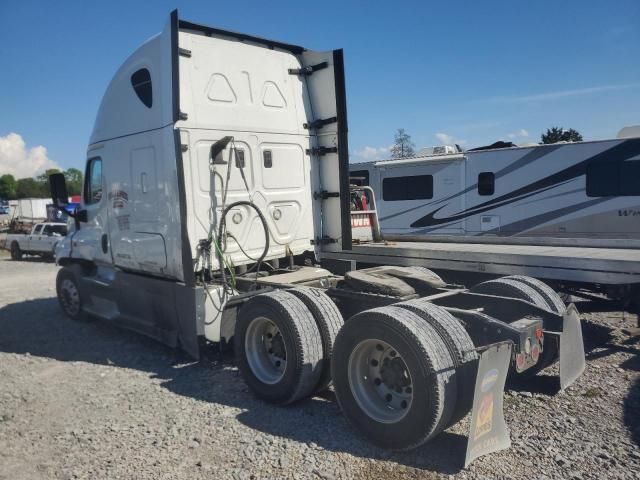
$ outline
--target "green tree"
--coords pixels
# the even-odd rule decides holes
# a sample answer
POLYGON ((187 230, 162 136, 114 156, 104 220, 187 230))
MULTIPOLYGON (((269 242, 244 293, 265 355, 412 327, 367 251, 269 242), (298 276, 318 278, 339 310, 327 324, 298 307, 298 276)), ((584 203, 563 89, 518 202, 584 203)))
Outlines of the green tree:
POLYGON ((571 128, 566 130, 562 127, 552 127, 545 132, 541 136, 541 140, 543 144, 551 144, 556 143, 561 141, 570 142, 574 142, 583 141, 582 135, 577 131, 571 128))
POLYGON ((48 183, 48 179, 51 174, 60 172, 60 170, 56 168, 51 168, 53 169, 48 169, 43 173, 35 177, 37 182, 49 184, 48 183))
POLYGON ((395 135, 394 144, 391 149, 391 154, 392 158, 401 158, 410 157, 414 155, 414 149, 415 145, 411 141, 410 135, 406 133, 404 129, 398 129, 395 135))
POLYGON ((16 191, 17 183, 14 177, 10 174, 5 174, 0 177, 0 198, 5 199, 16 199, 16 191))
POLYGON ((24 178, 17 180, 16 190, 16 194, 17 198, 42 197, 42 183, 33 178, 24 178))
POLYGON ((83 175, 81 171, 75 168, 68 168, 64 173, 67 185, 69 195, 79 195, 81 194, 83 179, 83 175))

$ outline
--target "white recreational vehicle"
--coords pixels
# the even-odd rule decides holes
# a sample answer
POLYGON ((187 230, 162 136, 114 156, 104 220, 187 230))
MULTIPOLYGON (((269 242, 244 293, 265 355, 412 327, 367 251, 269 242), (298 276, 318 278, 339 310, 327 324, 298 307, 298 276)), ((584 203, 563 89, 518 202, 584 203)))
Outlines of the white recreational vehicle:
POLYGON ((382 234, 396 234, 460 236, 499 236, 506 244, 514 236, 568 239, 597 239, 601 247, 619 243, 608 239, 640 239, 640 138, 622 138, 609 140, 469 151, 354 164, 350 165, 351 175, 358 183, 371 186, 375 192, 382 234))
MULTIPOLYGON (((574 306, 566 307, 555 292, 537 279, 521 277, 486 282, 469 289, 447 283, 424 267, 381 266, 338 274, 335 270, 319 268, 317 262, 356 252, 352 232, 351 191, 349 185, 346 104, 342 50, 321 52, 180 20, 175 10, 162 33, 150 39, 126 60, 110 83, 99 110, 87 151, 84 191, 69 234, 55 246, 59 271, 55 285, 61 308, 74 320, 99 318, 139 331, 198 357, 201 337, 211 342, 232 342, 243 379, 257 396, 275 404, 288 404, 323 391, 332 381, 343 412, 368 439, 384 448, 409 449, 424 443, 471 411, 472 423, 465 463, 484 453, 509 446, 509 439, 502 415, 502 391, 508 370, 519 376, 535 373, 559 358, 561 387, 571 384, 584 371, 585 361, 578 313, 574 306)), ((55 206, 62 209, 69 201, 63 174, 52 174, 49 179, 55 206)), ((368 225, 369 237, 358 231, 359 242, 375 241, 375 214, 357 214, 360 225, 368 225)), ((382 252, 394 251, 378 241, 382 252)))

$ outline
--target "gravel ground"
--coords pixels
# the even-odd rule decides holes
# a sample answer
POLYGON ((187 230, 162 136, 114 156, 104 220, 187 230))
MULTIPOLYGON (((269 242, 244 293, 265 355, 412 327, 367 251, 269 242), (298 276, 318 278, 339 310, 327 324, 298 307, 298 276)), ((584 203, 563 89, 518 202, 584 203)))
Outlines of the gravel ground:
POLYGON ((253 398, 240 378, 229 355, 220 355, 212 345, 201 362, 193 363, 183 355, 136 334, 116 329, 103 322, 78 324, 60 314, 53 287, 57 266, 34 259, 12 263, 4 253, 0 258, 0 479, 63 478, 219 478, 248 479, 252 478, 381 479, 458 477, 463 478, 640 478, 640 348, 637 342, 624 335, 619 328, 635 326, 636 317, 618 312, 598 312, 591 303, 578 304, 582 314, 588 353, 588 367, 582 378, 564 393, 557 394, 558 384, 552 370, 529 384, 506 393, 505 414, 513 442, 511 449, 477 459, 467 470, 462 469, 465 444, 464 422, 439 436, 431 443, 407 454, 393 454, 371 447, 348 427, 330 393, 286 408, 271 407, 253 398))

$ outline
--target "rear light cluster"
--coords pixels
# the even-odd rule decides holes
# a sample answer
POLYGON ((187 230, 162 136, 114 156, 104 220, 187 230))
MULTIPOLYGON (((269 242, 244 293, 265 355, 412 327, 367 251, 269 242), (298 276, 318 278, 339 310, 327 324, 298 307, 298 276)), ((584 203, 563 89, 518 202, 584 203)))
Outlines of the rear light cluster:
POLYGON ((534 365, 538 362, 543 345, 544 340, 543 336, 543 332, 541 328, 536 328, 534 336, 525 340, 523 347, 523 351, 515 355, 516 370, 520 372, 534 365))

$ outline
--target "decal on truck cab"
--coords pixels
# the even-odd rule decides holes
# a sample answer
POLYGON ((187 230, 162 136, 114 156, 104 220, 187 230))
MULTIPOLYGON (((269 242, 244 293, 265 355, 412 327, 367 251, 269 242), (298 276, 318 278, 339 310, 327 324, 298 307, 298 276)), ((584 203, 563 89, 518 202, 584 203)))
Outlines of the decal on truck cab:
POLYGON ((126 203, 128 202, 128 196, 127 192, 120 190, 114 190, 109 193, 108 198, 110 202, 113 201, 113 209, 124 208, 126 203))

